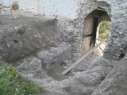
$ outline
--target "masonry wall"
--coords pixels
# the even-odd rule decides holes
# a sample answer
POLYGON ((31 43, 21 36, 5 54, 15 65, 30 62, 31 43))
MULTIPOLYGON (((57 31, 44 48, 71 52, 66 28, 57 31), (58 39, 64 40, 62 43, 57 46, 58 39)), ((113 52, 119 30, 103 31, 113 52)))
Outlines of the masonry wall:
MULTIPOLYGON (((85 17, 87 17, 90 13, 96 9, 97 9, 98 5, 99 4, 95 1, 97 0, 80 0, 80 2, 78 6, 77 15, 78 16, 74 19, 62 19, 61 21, 61 17, 58 21, 58 24, 60 28, 60 30, 63 34, 63 37, 64 41, 69 43, 70 45, 71 43, 72 49, 72 60, 75 61, 80 57, 81 57, 81 45, 83 40, 82 36, 83 38, 82 34, 83 36, 83 32, 85 32, 85 17)), ((106 7, 105 10, 107 11, 106 7)))
POLYGON ((109 59, 119 60, 119 59, 123 58, 126 53, 127 45, 127 26, 126 28, 127 20, 127 12, 126 14, 127 10, 126 11, 127 7, 127 1, 125 0, 111 0, 113 1, 107 0, 107 1, 111 6, 112 12, 111 16, 112 14, 112 31, 110 37, 108 46, 105 52, 104 58, 105 57, 109 59))
POLYGON ((76 61, 81 55, 81 51, 80 53, 81 50, 82 38, 83 40, 82 35, 85 29, 84 25, 85 21, 85 17, 90 13, 97 8, 97 4, 95 0, 90 0, 92 1, 88 0, 83 0, 85 1, 81 1, 79 7, 78 13, 78 17, 75 19, 73 23, 74 27, 73 29, 74 29, 72 34, 73 36, 73 38, 71 39, 73 39, 71 44, 72 46, 72 48, 73 52, 72 50, 73 61, 76 61))
MULTIPOLYGON (((121 59, 125 55, 127 47, 127 29, 126 25, 127 21, 127 16, 126 12, 127 1, 125 0, 75 0, 69 1, 64 0, 58 3, 63 4, 61 7, 55 7, 56 5, 60 5, 58 4, 54 5, 53 2, 57 2, 57 0, 55 1, 51 0, 51 4, 50 8, 46 7, 46 2, 50 3, 50 0, 42 0, 43 2, 44 3, 39 3, 39 7, 37 7, 39 0, 35 2, 34 4, 35 0, 32 0, 29 6, 24 5, 25 7, 24 8, 27 9, 27 7, 32 6, 32 7, 28 9, 33 9, 37 10, 39 13, 41 9, 41 11, 46 13, 45 17, 46 16, 50 16, 49 15, 53 17, 55 16, 55 17, 57 16, 58 21, 57 25, 59 26, 59 31, 63 34, 62 39, 63 41, 68 43, 71 44, 72 48, 72 53, 73 59, 74 61, 78 59, 81 55, 80 51, 81 47, 82 39, 82 33, 84 32, 85 28, 84 24, 85 22, 84 18, 94 10, 98 8, 96 7, 100 7, 104 9, 105 9, 111 18, 112 22, 112 29, 109 38, 108 45, 103 56, 109 59, 121 59), (69 8, 67 9, 63 11, 64 8, 69 8), (44 7, 43 5, 45 5, 45 9, 44 7), (70 6, 72 7, 69 7, 70 6), (43 10, 44 9, 46 10, 43 10), (63 13, 60 13, 61 12, 63 13), (52 14, 49 14, 50 13, 52 14)), ((20 0, 21 9, 22 7, 23 9, 22 3, 23 4, 29 0, 20 0)))

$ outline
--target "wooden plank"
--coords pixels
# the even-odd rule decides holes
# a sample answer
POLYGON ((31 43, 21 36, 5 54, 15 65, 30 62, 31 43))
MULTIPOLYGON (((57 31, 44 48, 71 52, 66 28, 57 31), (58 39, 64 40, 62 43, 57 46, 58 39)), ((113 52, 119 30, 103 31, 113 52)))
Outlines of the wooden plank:
POLYGON ((73 64, 68 68, 64 71, 63 70, 62 74, 65 75, 69 72, 79 64, 80 64, 82 60, 83 60, 90 54, 103 43, 103 42, 97 45, 97 46, 93 48, 84 55, 73 64))

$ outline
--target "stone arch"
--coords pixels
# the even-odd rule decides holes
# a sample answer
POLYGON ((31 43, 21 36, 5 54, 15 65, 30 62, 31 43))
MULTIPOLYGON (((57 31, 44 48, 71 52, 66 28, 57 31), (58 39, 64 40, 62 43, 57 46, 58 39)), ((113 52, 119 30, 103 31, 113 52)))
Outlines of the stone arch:
POLYGON ((81 49, 81 53, 82 55, 87 52, 92 48, 94 47, 96 42, 97 36, 97 29, 99 25, 100 22, 105 20, 106 21, 111 21, 109 14, 103 9, 103 8, 99 7, 93 11, 84 18, 84 30, 82 34, 82 38, 81 49))
POLYGON ((98 8, 100 8, 104 10, 106 12, 107 12, 108 15, 111 16, 111 5, 106 1, 98 1, 97 4, 98 8))

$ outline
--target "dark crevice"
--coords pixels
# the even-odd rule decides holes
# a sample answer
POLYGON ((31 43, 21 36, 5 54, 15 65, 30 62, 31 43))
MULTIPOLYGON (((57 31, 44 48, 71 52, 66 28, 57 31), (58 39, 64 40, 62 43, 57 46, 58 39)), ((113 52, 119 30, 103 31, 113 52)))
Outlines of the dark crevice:
POLYGON ((126 53, 121 53, 119 57, 119 59, 120 59, 124 58, 125 54, 126 53))
POLYGON ((15 44, 16 43, 17 45, 18 41, 19 40, 13 40, 15 44))

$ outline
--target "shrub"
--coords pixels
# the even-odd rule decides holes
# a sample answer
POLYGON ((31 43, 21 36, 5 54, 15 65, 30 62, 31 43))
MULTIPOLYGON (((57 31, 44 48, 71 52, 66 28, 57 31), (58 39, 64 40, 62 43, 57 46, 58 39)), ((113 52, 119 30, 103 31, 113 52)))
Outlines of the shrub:
POLYGON ((108 32, 110 26, 110 22, 108 21, 103 21, 100 23, 99 32, 99 40, 103 41, 107 39, 108 37, 108 36, 109 32, 108 34, 109 30, 108 32))
POLYGON ((25 80, 17 73, 15 68, 6 64, 0 64, 0 95, 38 95, 40 92, 41 91, 39 87, 36 86, 36 85, 29 81, 25 80))

